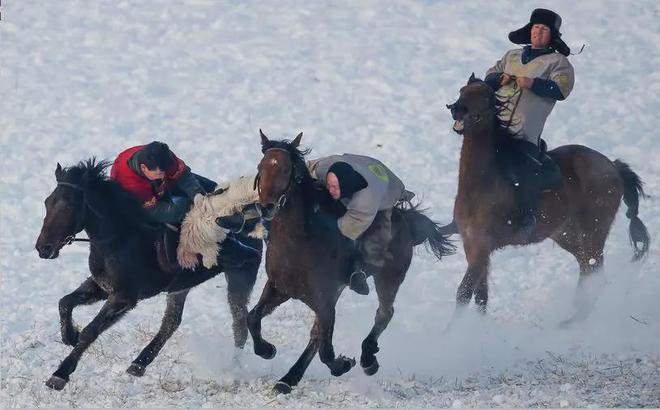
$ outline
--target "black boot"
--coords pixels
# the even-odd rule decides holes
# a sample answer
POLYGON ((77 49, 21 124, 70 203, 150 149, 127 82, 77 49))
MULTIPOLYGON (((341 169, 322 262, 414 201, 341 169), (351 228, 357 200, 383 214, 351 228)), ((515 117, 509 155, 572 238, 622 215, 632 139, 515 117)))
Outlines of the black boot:
POLYGON ((535 216, 540 194, 539 190, 528 182, 521 185, 514 186, 514 190, 516 201, 518 208, 514 222, 518 232, 524 237, 528 236, 533 232, 536 227, 537 221, 535 216))
POLYGON ((352 253, 351 257, 352 261, 350 265, 350 275, 348 281, 349 288, 360 295, 369 295, 369 287, 366 280, 367 279, 367 275, 363 267, 362 255, 359 248, 359 243, 355 240, 351 240, 349 244, 352 253))
POLYGON ((350 277, 349 282, 349 288, 355 292, 361 295, 368 295, 370 290, 366 279, 367 279, 366 273, 364 271, 361 267, 357 267, 353 272, 350 277))

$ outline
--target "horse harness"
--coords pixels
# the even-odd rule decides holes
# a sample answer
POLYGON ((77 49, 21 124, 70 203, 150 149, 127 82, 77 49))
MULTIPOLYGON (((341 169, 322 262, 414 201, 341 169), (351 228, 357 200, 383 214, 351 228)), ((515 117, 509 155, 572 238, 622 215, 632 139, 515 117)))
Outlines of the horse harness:
MULTIPOLYGON (((303 174, 298 168, 292 160, 293 173, 292 172, 288 182, 287 186, 284 191, 280 196, 277 201, 275 205, 275 212, 277 212, 285 206, 287 202, 289 192, 294 182, 297 184, 301 182, 303 178, 303 174)), ((253 188, 258 191, 259 196, 261 192, 259 184, 260 180, 260 170, 255 177, 253 188)), ((264 151, 265 155, 268 151, 277 150, 286 152, 289 156, 291 155, 289 151, 283 148, 273 147, 275 148, 269 148, 264 151)), ((257 207, 257 210, 262 218, 260 207, 257 207)))

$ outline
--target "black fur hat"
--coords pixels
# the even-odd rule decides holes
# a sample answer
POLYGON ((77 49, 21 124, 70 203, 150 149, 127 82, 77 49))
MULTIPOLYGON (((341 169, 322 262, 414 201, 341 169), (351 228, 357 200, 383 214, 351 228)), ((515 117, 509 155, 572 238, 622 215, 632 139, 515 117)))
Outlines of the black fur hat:
POLYGON ((331 165, 327 173, 333 172, 336 176, 339 183, 341 198, 348 198, 358 191, 367 187, 368 185, 367 181, 349 164, 345 162, 339 161, 331 165))
POLYGON ((543 24, 549 27, 551 31, 551 39, 550 46, 560 53, 566 56, 570 55, 570 49, 562 39, 560 29, 562 21, 561 17, 556 13, 548 9, 536 8, 531 14, 529 23, 517 30, 510 32, 508 36, 509 40, 516 44, 531 44, 531 29, 534 24, 543 24))

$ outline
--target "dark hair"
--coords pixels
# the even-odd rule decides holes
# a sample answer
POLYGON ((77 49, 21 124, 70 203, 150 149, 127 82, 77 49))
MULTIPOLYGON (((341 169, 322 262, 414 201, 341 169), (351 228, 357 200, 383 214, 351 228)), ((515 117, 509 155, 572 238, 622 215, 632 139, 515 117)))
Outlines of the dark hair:
POLYGON ((169 171, 174 164, 174 157, 167 144, 158 141, 154 141, 145 146, 140 155, 139 162, 146 165, 151 170, 158 168, 163 171, 169 171))

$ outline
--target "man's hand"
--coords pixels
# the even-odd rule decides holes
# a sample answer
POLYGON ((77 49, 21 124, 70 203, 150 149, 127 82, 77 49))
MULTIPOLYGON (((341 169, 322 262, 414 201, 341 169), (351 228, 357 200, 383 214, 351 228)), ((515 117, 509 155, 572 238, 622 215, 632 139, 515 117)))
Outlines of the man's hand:
POLYGON ((528 77, 517 77, 516 82, 519 88, 522 89, 529 89, 531 88, 533 83, 533 79, 528 77))
POLYGON ((512 81, 512 77, 509 75, 505 73, 503 73, 501 77, 500 85, 503 86, 504 86, 511 82, 512 81))

